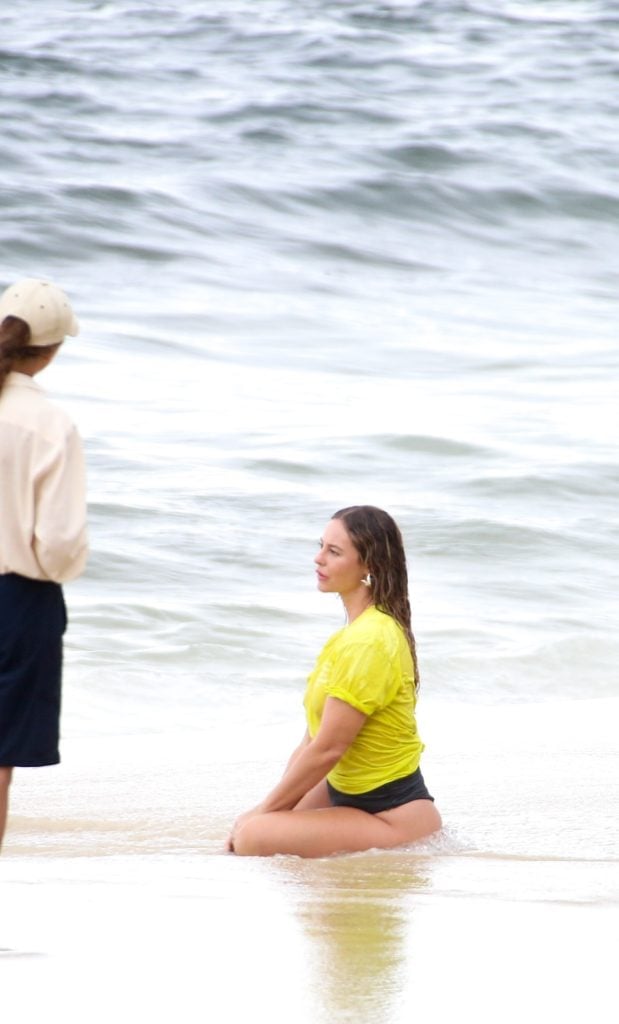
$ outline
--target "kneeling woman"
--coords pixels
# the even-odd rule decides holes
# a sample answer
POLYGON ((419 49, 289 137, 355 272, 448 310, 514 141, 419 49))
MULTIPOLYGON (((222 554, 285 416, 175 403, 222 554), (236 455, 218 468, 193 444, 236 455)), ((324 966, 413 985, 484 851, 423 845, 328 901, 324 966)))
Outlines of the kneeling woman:
POLYGON ((355 506, 338 511, 328 523, 316 559, 318 587, 322 592, 340 594, 346 610, 347 624, 328 640, 308 681, 305 702, 307 732, 289 760, 281 781, 258 806, 238 817, 228 841, 228 849, 240 855, 270 856, 278 853, 312 857, 377 848, 390 848, 416 841, 440 829, 441 819, 418 768, 423 747, 416 728, 415 709, 418 681, 414 636, 411 629, 406 562, 401 533, 389 514, 372 506, 355 506))

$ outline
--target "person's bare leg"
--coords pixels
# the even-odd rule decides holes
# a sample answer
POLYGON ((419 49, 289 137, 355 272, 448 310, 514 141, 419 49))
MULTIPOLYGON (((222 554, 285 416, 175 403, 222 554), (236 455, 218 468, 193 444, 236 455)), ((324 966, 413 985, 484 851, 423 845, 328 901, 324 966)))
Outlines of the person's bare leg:
POLYGON ((431 800, 416 800, 388 811, 372 814, 352 808, 340 807, 274 812, 251 818, 241 826, 234 842, 234 853, 244 856, 271 856, 275 854, 292 854, 308 858, 321 857, 340 852, 357 852, 376 848, 385 849, 407 844, 425 837, 439 830, 441 826, 441 817, 431 800))
MULTIPOLYGON (((327 787, 326 780, 323 779, 302 797, 290 813, 308 810, 313 810, 330 807, 331 803, 327 787)), ((236 840, 232 841, 229 836, 225 847, 227 852, 236 852, 235 847, 236 840)))
POLYGON ((12 776, 13 768, 11 767, 2 766, 0 769, 0 847, 1 849, 8 813, 8 795, 12 776))

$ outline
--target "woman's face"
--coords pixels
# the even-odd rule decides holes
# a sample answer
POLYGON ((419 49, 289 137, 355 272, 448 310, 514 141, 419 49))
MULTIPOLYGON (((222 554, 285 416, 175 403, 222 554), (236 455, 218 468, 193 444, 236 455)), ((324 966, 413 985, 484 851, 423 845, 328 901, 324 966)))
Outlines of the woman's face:
POLYGON ((332 518, 327 525, 320 543, 320 549, 315 559, 318 589, 323 592, 346 595, 364 586, 361 581, 368 571, 367 567, 362 563, 342 520, 332 518))

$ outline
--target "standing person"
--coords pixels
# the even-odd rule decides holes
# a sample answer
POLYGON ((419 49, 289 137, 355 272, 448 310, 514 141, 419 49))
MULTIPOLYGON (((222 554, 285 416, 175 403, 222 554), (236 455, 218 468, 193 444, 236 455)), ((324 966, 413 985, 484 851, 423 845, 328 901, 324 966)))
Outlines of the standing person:
POLYGON ((411 627, 406 561, 400 530, 389 514, 372 506, 355 506, 337 511, 326 527, 316 559, 318 590, 341 595, 348 622, 327 641, 309 678, 304 701, 307 723, 305 736, 290 758, 281 780, 259 805, 238 818, 228 840, 228 850, 243 855, 293 854, 308 857, 399 846, 427 836, 441 828, 441 819, 418 768, 423 745, 418 734, 415 717, 418 677, 415 643, 411 627))
POLYGON ((58 763, 62 652, 62 637, 67 623, 61 583, 77 577, 85 567, 87 553, 85 475, 81 442, 74 426, 66 414, 50 402, 33 378, 54 359, 66 335, 77 335, 79 327, 66 294, 52 283, 36 279, 24 279, 9 287, 0 298, 0 845, 7 818, 8 791, 15 766, 44 766, 58 763))

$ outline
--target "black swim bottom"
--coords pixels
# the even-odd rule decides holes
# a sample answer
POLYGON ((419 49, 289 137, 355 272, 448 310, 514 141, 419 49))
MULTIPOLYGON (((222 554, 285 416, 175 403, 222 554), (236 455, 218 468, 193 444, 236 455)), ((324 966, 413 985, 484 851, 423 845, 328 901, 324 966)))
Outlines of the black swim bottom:
POLYGON ((391 809, 412 801, 422 799, 434 801, 427 789, 421 772, 418 768, 413 774, 393 781, 361 794, 347 794, 337 790, 327 781, 327 786, 330 799, 333 806, 345 806, 360 809, 372 814, 391 809))

